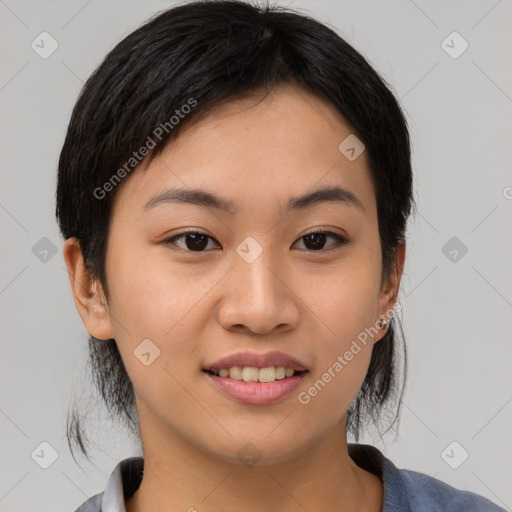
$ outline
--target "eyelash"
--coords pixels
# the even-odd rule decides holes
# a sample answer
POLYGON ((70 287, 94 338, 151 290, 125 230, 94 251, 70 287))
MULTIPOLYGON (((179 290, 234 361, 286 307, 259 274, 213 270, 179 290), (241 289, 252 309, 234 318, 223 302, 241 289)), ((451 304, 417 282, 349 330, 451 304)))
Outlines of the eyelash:
MULTIPOLYGON (((313 252, 325 252, 349 243, 349 240, 341 236, 336 233, 329 231, 314 231, 307 233, 298 239, 297 242, 308 236, 318 234, 324 234, 332 237, 338 242, 334 246, 327 249, 316 250, 311 250, 305 249, 306 251, 313 252)), ((175 245, 175 241, 179 239, 184 238, 188 235, 193 234, 203 235, 213 240, 218 244, 218 243, 214 238, 210 236, 205 233, 195 230, 191 230, 189 231, 185 231, 162 241, 161 243, 164 245, 175 245)), ((187 249, 179 248, 185 252, 196 253, 201 253, 208 252, 204 250, 198 251, 192 251, 187 249)))

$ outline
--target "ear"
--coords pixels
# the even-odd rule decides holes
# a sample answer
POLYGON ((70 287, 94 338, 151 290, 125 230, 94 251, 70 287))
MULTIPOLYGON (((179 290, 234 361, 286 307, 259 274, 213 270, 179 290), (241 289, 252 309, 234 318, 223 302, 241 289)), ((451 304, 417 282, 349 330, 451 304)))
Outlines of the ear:
POLYGON ((394 306, 397 300, 399 288, 404 266, 406 250, 405 240, 402 240, 397 247, 395 251, 395 258, 394 267, 387 281, 383 285, 379 301, 379 317, 375 319, 375 325, 380 328, 381 332, 376 336, 381 336, 374 340, 379 341, 385 334, 387 330, 387 326, 381 326, 380 321, 383 320, 390 322, 392 313, 394 312, 394 306))
POLYGON ((106 340, 114 338, 114 334, 111 323, 106 299, 99 280, 92 278, 86 269, 84 262, 82 252, 77 238, 69 238, 64 242, 63 254, 67 269, 74 301, 83 323, 89 334, 100 340, 106 340))

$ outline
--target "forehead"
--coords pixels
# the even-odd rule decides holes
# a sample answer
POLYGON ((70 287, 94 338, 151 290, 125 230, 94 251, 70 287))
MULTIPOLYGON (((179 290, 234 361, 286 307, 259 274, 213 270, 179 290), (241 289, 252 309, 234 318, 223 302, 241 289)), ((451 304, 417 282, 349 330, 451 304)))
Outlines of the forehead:
POLYGON ((289 198, 301 196, 309 190, 332 186, 338 186, 356 195, 367 211, 371 212, 375 197, 365 152, 351 162, 340 149, 340 144, 349 136, 353 136, 352 128, 330 103, 295 86, 286 85, 274 90, 263 98, 263 94, 256 94, 213 107, 205 117, 191 120, 174 140, 147 166, 143 164, 136 169, 119 192, 115 202, 143 211, 145 205, 156 195, 172 188, 203 189, 232 200, 233 207, 239 211, 249 207, 255 212, 258 206, 267 208, 268 204, 261 201, 271 197, 282 207, 288 204, 289 198))

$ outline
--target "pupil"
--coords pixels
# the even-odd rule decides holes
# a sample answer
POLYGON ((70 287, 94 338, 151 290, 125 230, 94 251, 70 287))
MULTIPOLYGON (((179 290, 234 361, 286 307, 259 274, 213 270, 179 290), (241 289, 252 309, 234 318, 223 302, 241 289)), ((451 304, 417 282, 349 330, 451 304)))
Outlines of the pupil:
POLYGON ((326 235, 322 233, 315 233, 306 236, 306 242, 309 240, 316 240, 316 242, 313 242, 313 249, 316 248, 322 248, 325 242, 325 239, 326 235), (318 243, 318 238, 320 238, 320 243, 318 243))
POLYGON ((198 249, 200 250, 207 246, 207 236, 202 234, 188 234, 190 235, 186 235, 190 238, 188 240, 192 239, 193 243, 191 247, 188 241, 187 242, 187 248, 192 249, 198 249))

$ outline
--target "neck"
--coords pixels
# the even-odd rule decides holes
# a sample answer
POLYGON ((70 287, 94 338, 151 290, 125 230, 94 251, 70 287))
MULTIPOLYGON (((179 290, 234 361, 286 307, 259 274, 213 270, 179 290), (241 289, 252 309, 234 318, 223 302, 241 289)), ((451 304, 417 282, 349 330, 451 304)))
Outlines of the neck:
POLYGON ((144 476, 139 488, 126 503, 126 512, 141 512, 148 509, 157 512, 173 510, 209 512, 219 511, 232 512, 243 510, 247 512, 273 511, 290 512, 300 510, 341 510, 378 512, 382 510, 382 482, 378 477, 358 467, 348 455, 346 437, 345 421, 341 421, 323 440, 291 460, 263 466, 246 466, 221 460, 178 438, 170 438, 167 433, 165 448, 153 441, 160 437, 152 435, 142 439, 144 459, 144 476))

